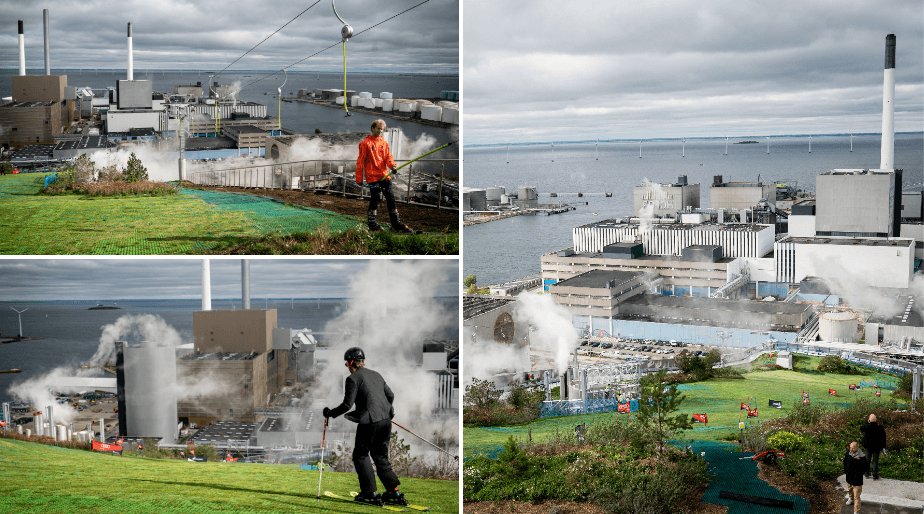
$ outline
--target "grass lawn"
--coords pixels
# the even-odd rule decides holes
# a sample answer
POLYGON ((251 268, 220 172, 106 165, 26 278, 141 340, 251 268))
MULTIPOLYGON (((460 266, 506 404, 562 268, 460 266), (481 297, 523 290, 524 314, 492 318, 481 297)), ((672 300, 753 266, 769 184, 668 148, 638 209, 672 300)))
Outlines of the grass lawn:
POLYGON ((44 185, 44 174, 19 174, 0 177, 0 231, 4 236, 0 241, 0 254, 21 255, 73 254, 86 255, 131 255, 236 253, 259 254, 458 254, 458 233, 402 236, 386 233, 369 234, 361 228, 364 220, 250 195, 183 189, 179 194, 156 196, 103 197, 72 194, 54 195, 38 194, 44 185))
MULTIPOLYGON (((319 512, 341 513, 380 512, 374 507, 323 497, 317 504, 318 471, 301 471, 297 465, 275 465, 211 462, 205 463, 125 457, 67 449, 13 440, 0 439, 0 512, 47 514, 85 512, 104 513, 282 513, 319 512)), ((401 489, 413 503, 430 506, 433 512, 457 513, 459 509, 457 481, 428 480, 403 478, 401 489)), ((328 472, 323 473, 322 489, 348 496, 350 491, 358 491, 356 474, 328 472)))
MULTIPOLYGON (((849 384, 875 380, 895 382, 895 377, 867 370, 864 375, 847 375, 825 374, 814 371, 820 357, 802 357, 797 360, 794 371, 782 370, 745 373, 743 379, 714 379, 692 384, 683 384, 678 387, 686 397, 681 406, 684 413, 707 413, 709 425, 695 424, 694 429, 684 432, 684 439, 716 441, 738 429, 740 403, 751 396, 751 406, 756 399, 760 421, 787 416, 794 402, 800 401, 803 389, 809 393, 812 404, 841 405, 862 398, 875 399, 873 387, 865 387, 856 392, 849 390, 849 384), (783 409, 768 408, 769 399, 783 401, 783 409), (838 397, 829 395, 828 388, 837 390, 838 397)), ((586 422, 589 430, 594 423, 616 420, 616 412, 537 419, 530 423, 506 427, 463 427, 464 455, 471 456, 474 451, 496 451, 511 435, 525 443, 531 437, 534 442, 546 441, 557 430, 563 433, 573 433, 574 426, 586 422)), ((887 402, 891 392, 883 390, 881 400, 887 402)), ((619 414, 619 422, 630 419, 624 414, 619 414)), ((767 359, 754 363, 759 365, 767 359)), ((753 417, 749 423, 756 423, 753 417)))

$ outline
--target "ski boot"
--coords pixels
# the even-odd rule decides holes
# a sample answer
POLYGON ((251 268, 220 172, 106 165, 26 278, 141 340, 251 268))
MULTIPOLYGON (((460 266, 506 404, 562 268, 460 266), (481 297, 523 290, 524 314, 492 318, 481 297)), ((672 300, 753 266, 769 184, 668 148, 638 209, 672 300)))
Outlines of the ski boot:
POLYGON ((390 211, 391 230, 397 233, 412 234, 415 232, 405 224, 400 221, 398 214, 397 209, 393 209, 395 210, 390 211))
POLYGON ((377 213, 374 209, 367 212, 367 225, 370 232, 375 232, 385 230, 382 226, 377 223, 377 213))
POLYGON ((356 502, 366 503, 378 506, 383 506, 382 496, 380 496, 373 492, 374 493, 361 493, 355 496, 354 499, 356 502))
POLYGON ((395 504, 405 506, 409 504, 404 495, 396 489, 393 491, 387 491, 382 494, 381 498, 384 503, 391 504, 395 504))

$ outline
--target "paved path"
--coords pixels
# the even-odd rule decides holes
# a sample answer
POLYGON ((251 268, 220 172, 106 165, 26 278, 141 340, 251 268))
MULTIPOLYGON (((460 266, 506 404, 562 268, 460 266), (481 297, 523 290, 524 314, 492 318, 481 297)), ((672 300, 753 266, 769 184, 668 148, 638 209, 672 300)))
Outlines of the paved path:
MULTIPOLYGON (((883 478, 879 480, 864 479, 860 512, 864 514, 880 513, 887 514, 921 514, 924 510, 924 483, 910 482, 883 478)), ((838 477, 839 488, 846 494, 847 486, 844 474, 838 477)), ((853 505, 842 504, 841 514, 849 514, 854 512, 853 505)))

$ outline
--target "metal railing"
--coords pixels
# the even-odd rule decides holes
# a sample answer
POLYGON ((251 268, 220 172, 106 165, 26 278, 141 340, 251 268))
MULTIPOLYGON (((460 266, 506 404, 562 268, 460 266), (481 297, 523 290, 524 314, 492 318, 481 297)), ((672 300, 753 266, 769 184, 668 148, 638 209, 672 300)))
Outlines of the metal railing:
MULTIPOLYGON (((304 190, 364 198, 369 198, 370 187, 355 183, 355 160, 310 160, 267 165, 257 165, 226 169, 205 170, 187 173, 187 180, 195 185, 262 189, 304 190)), ((397 201, 435 206, 440 209, 459 208, 459 184, 445 179, 447 168, 458 176, 458 159, 423 159, 415 162, 419 166, 410 165, 393 177, 392 189, 397 201)))

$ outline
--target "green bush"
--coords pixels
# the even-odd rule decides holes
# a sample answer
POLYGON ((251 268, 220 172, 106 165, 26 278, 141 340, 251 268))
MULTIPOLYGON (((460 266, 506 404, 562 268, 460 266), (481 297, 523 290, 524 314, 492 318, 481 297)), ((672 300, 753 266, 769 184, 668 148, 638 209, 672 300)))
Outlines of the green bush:
POLYGON ((801 399, 793 402, 793 406, 790 410, 789 418, 795 425, 802 426, 806 426, 816 424, 827 412, 827 408, 822 404, 807 405, 803 404, 801 399))
POLYGON ((788 454, 801 449, 805 446, 805 439, 791 432, 785 431, 779 431, 768 438, 767 442, 770 448, 780 450, 788 454))
POLYGON ((820 372, 848 375, 859 375, 864 374, 864 372, 855 367, 850 365, 845 361, 839 357, 835 356, 825 356, 820 360, 816 369, 820 372))

